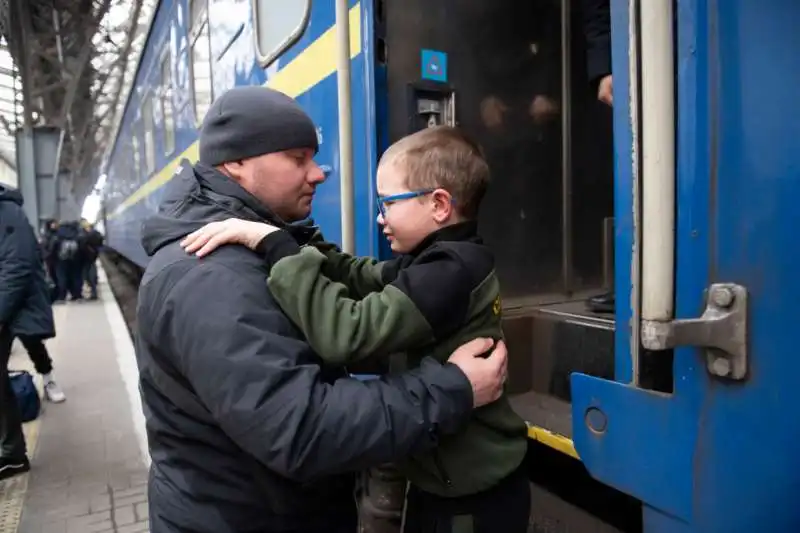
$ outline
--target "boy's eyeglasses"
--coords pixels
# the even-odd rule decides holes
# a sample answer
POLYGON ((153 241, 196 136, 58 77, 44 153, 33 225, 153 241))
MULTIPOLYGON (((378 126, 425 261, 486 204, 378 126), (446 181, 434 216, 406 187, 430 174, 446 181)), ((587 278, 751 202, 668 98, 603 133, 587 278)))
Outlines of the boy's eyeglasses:
POLYGON ((413 191, 385 196, 377 196, 377 203, 379 211, 382 217, 386 218, 386 209, 397 201, 419 197, 429 194, 435 191, 437 189, 425 189, 421 190, 413 191))

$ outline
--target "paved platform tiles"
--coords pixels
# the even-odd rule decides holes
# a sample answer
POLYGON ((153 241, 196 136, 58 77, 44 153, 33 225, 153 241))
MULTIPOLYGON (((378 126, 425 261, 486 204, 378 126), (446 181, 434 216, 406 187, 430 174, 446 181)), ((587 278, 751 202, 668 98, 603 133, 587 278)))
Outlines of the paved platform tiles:
MULTIPOLYGON (((148 533, 148 521, 144 429, 136 382, 137 376, 132 344, 112 294, 101 271, 100 302, 63 303, 54 307, 58 336, 47 342, 55 368, 55 375, 68 400, 60 405, 43 402, 43 411, 39 419, 24 426, 33 470, 28 474, 0 483, 0 533, 148 533)), ((32 370, 32 366, 22 345, 16 345, 9 368, 32 370)), ((37 385, 41 388, 40 378, 36 376, 37 385)))

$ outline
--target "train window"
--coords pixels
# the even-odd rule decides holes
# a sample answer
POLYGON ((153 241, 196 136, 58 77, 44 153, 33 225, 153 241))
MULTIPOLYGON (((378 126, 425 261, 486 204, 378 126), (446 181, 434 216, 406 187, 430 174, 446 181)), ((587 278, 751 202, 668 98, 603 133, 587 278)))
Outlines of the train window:
POLYGON ((153 111, 152 92, 144 99, 142 107, 142 121, 144 132, 145 164, 145 172, 148 176, 154 171, 155 167, 154 137, 153 124, 153 111))
POLYGON ((202 121, 213 100, 213 81, 211 69, 211 48, 208 15, 208 0, 190 0, 190 11, 189 34, 191 51, 190 52, 190 68, 195 117, 198 124, 202 121))
POLYGON ((266 67, 302 36, 308 23, 311 6, 311 0, 287 2, 283 0, 253 0, 253 4, 255 27, 255 41, 258 58, 262 67, 266 67))
POLYGON ((194 36, 191 47, 191 66, 195 116, 198 123, 202 121, 213 100, 213 89, 211 69, 210 43, 209 36, 209 25, 207 20, 204 20, 194 36))
POLYGON ((172 79, 170 55, 166 54, 162 62, 161 69, 161 80, 162 84, 161 101, 161 107, 164 132, 164 152, 166 156, 171 155, 175 148, 174 113, 174 107, 172 95, 172 79))
POLYGON ((134 132, 131 141, 131 145, 133 161, 133 178, 130 183, 137 183, 141 177, 140 152, 138 138, 136 131, 139 128, 133 127, 134 132))

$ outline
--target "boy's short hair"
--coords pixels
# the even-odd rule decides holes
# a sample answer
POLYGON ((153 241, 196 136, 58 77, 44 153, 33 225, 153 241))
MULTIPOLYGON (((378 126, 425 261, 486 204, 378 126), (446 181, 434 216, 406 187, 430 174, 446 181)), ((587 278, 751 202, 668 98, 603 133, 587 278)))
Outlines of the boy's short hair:
POLYGON ((459 214, 467 218, 475 218, 490 181, 490 170, 481 147, 462 130, 448 126, 436 126, 422 130, 403 138, 391 145, 382 156, 380 165, 400 165, 406 174, 406 186, 411 190, 441 188, 450 193, 454 200, 454 207, 459 214))

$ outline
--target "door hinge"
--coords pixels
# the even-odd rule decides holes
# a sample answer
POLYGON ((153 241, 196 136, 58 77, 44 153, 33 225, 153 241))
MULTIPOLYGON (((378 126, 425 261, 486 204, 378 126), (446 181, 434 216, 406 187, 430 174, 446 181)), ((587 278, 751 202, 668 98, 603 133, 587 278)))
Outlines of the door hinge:
POLYGON ((642 321, 641 332, 642 344, 646 349, 657 351, 683 346, 694 346, 705 349, 706 364, 709 372, 714 376, 734 380, 743 380, 747 377, 748 363, 748 293, 745 287, 731 283, 717 283, 710 286, 705 292, 705 310, 699 318, 683 319, 668 321, 642 321))

